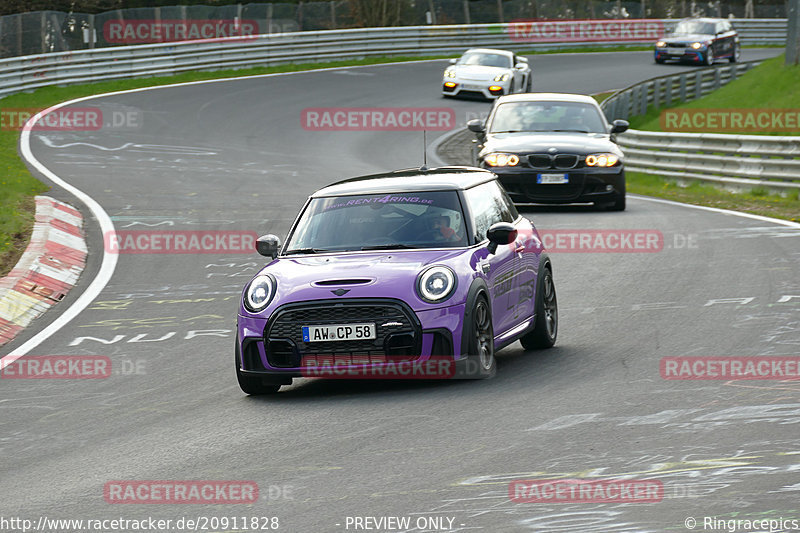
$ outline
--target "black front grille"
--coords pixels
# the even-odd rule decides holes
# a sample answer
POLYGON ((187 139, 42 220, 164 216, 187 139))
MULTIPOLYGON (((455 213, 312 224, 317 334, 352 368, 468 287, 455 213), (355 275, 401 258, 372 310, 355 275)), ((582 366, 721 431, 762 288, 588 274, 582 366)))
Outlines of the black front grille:
POLYGON ((687 43, 668 43, 667 47, 668 46, 670 48, 685 48, 689 46, 687 43))
POLYGON ((555 155, 545 154, 532 154, 528 156, 528 162, 531 167, 538 169, 570 169, 575 168, 579 165, 580 157, 574 154, 559 154, 555 155))
POLYGON ((530 165, 534 168, 548 169, 551 168, 552 160, 550 155, 546 154, 533 154, 528 156, 528 161, 530 165))
POLYGON ((553 161, 554 168, 561 169, 570 169, 575 168, 578 164, 579 159, 577 155, 567 154, 559 154, 554 157, 554 163, 553 161))
POLYGON ((268 361, 275 367, 300 367, 304 357, 338 355, 345 357, 357 356, 418 356, 421 352, 421 326, 412 310, 400 301, 387 299, 352 299, 348 300, 328 300, 286 305, 278 309, 270 320, 265 331, 268 361), (376 339, 362 340, 314 342, 303 342, 302 326, 313 326, 349 323, 374 323, 376 327, 376 339))

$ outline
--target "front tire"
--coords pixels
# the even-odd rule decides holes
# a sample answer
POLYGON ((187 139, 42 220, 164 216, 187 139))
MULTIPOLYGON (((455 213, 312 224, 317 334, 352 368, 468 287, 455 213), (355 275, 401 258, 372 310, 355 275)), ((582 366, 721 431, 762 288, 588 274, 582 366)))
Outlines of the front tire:
POLYGON ((468 328, 466 339, 466 345, 462 350, 466 355, 464 363, 466 367, 463 371, 463 375, 470 379, 484 379, 494 376, 496 369, 496 361, 494 353, 494 341, 491 311, 487 299, 482 295, 477 297, 473 309, 469 315, 468 328))
POLYGON ((714 57, 713 49, 709 46, 706 56, 705 60, 705 64, 708 66, 712 66, 713 65, 715 60, 714 57))
POLYGON ((556 342, 558 330, 558 309, 556 293, 551 270, 549 264, 544 266, 537 283, 535 310, 536 315, 534 329, 520 339, 521 344, 525 350, 542 349, 551 348, 556 342))
POLYGON ((235 351, 235 367, 237 380, 242 391, 249 395, 263 395, 274 394, 279 391, 281 384, 273 381, 265 377, 253 377, 244 375, 240 368, 240 344, 237 337, 235 351))

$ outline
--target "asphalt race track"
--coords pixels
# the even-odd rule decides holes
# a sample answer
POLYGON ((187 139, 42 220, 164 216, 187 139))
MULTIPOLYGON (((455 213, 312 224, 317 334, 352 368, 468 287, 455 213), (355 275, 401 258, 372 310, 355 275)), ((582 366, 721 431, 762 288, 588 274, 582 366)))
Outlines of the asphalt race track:
MULTIPOLYGON (((627 212, 600 212, 581 207, 525 211, 539 229, 628 229, 661 231, 664 248, 653 253, 554 253, 553 260, 561 321, 555 349, 525 353, 517 343, 499 353, 497 377, 484 381, 411 382, 299 380, 273 397, 247 397, 238 389, 233 370, 233 333, 240 289, 264 261, 257 255, 120 254, 112 280, 86 310, 30 353, 38 355, 101 355, 110 357, 115 372, 106 380, 0 380, 0 515, 4 517, 76 519, 218 517, 278 517, 280 532, 357 531, 355 517, 411 517, 407 529, 377 527, 372 531, 686 532, 689 516, 703 532, 703 519, 800 519, 800 381, 693 381, 661 379, 658 361, 669 356, 800 355, 800 228, 629 196, 627 212), (104 498, 104 484, 116 480, 247 480, 259 484, 259 499, 253 504, 109 504, 104 498), (512 480, 620 477, 662 481, 663 500, 649 503, 511 502, 508 485, 512 480)), ((438 88, 444 60, 252 78, 119 94, 75 105, 134 111, 143 121, 108 132, 34 132, 31 151, 44 166, 98 201, 119 230, 251 231, 284 235, 308 193, 340 178, 422 164, 421 132, 320 132, 301 128, 300 113, 307 107, 451 107, 460 124, 489 110, 489 103, 439 98, 438 88)), ((692 66, 654 65, 650 52, 533 56, 534 90, 595 93, 692 66)), ((89 221, 90 262, 77 287, 55 310, 0 353, 8 354, 72 304, 98 271, 103 251, 101 230, 80 204, 89 221)), ((746 59, 778 55, 779 49, 745 50, 746 59)), ((76 204, 74 198, 55 187, 51 194, 76 204)))

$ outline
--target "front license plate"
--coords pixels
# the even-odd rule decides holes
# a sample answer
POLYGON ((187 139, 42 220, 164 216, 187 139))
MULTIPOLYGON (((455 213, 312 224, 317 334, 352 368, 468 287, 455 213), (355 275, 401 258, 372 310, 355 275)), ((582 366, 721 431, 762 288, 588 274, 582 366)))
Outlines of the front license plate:
POLYGON ((370 340, 376 338, 376 327, 374 323, 361 323, 359 324, 319 325, 302 326, 303 340, 305 342, 348 341, 346 340, 370 340))
POLYGON ((479 85, 466 84, 462 84, 462 88, 466 90, 479 90, 477 91, 483 90, 484 87, 479 85))
POLYGON ((562 173, 541 173, 537 175, 537 184, 563 184, 568 183, 568 174, 562 173))

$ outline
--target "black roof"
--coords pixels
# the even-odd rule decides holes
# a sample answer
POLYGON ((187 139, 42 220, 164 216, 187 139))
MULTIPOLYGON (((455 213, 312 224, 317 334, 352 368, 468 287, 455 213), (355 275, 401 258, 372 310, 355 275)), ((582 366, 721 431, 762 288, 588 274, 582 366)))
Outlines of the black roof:
POLYGON ((498 178, 495 174, 487 170, 472 167, 458 166, 451 166, 427 169, 415 168, 351 178, 334 183, 313 193, 312 197, 346 196, 350 195, 390 193, 402 193, 426 191, 457 190, 463 190, 498 178))

